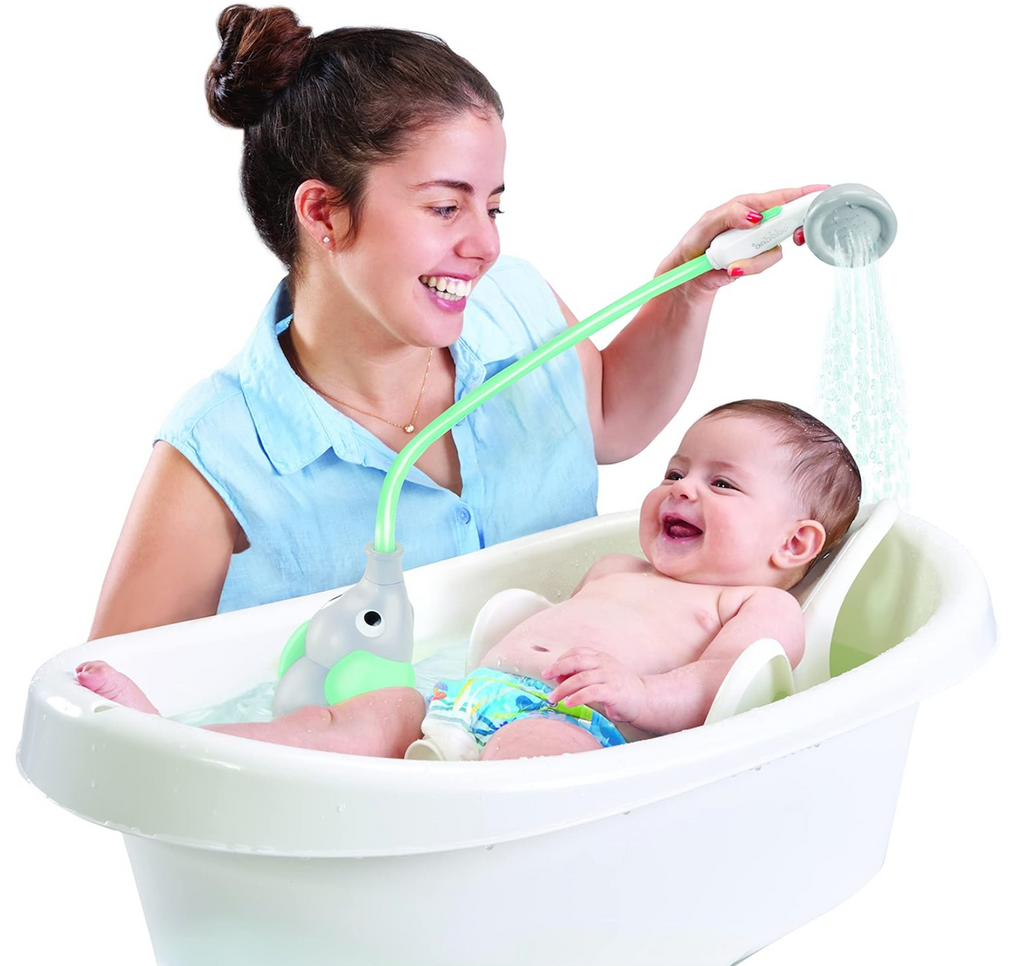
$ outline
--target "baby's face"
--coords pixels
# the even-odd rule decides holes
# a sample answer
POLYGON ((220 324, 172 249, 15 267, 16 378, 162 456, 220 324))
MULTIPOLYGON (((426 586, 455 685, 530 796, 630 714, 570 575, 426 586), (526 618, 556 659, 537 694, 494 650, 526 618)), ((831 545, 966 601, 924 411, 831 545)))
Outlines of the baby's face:
POLYGON ((688 582, 727 585, 784 586, 787 575, 773 555, 786 546, 801 517, 791 482, 790 455, 766 424, 755 417, 727 413, 700 419, 685 435, 676 454, 670 460, 664 481, 647 495, 640 513, 640 542, 645 555, 660 573, 688 582))

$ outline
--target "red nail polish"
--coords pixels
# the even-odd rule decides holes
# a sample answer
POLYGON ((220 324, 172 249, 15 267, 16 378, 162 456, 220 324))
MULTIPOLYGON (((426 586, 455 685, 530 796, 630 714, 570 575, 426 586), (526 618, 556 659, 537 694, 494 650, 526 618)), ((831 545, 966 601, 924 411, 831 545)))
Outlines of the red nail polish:
POLYGON ((730 269, 728 273, 730 277, 738 277, 744 275, 744 270, 738 267, 730 269))
POLYGON ((750 222, 755 223, 759 223, 763 218, 762 214, 755 211, 749 211, 746 216, 746 219, 750 222))
POLYGON ((796 231, 795 240, 796 245, 803 245, 805 242, 805 236, 802 227, 796 231))

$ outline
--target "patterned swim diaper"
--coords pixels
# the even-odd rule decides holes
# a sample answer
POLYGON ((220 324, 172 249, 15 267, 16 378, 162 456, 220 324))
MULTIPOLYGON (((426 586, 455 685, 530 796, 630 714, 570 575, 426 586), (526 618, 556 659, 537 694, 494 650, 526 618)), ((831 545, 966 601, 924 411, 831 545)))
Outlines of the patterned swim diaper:
POLYGON ((583 728, 595 737, 604 748, 626 743, 625 739, 607 717, 587 706, 566 707, 562 701, 552 704, 546 696, 554 689, 546 683, 530 677, 488 668, 478 668, 465 678, 456 681, 440 680, 434 686, 426 717, 447 723, 457 723, 473 736, 481 748, 497 730, 514 720, 526 717, 542 717, 566 721, 583 728))

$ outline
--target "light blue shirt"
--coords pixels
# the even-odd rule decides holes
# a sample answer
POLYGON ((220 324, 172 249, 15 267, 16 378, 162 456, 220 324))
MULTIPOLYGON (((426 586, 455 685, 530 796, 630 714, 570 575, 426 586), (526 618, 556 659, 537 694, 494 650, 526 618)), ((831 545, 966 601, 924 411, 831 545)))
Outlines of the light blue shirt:
MULTIPOLYGON (((379 495, 384 476, 396 454, 366 429, 332 407, 295 375, 278 344, 278 335, 290 324, 292 308, 284 281, 274 293, 245 349, 227 365, 187 392, 156 435, 182 452, 219 494, 247 536, 249 548, 232 556, 218 610, 222 612, 346 585, 359 580, 365 568, 365 545, 372 540, 379 495)), ((463 484, 461 498, 414 467, 404 483, 398 506, 396 538, 403 546, 405 570, 596 514, 597 469, 578 354, 568 349, 475 410, 452 428, 463 484)), ((475 287, 465 309, 463 334, 453 346, 456 400, 566 327, 553 292, 536 270, 522 260, 502 256, 475 287)))

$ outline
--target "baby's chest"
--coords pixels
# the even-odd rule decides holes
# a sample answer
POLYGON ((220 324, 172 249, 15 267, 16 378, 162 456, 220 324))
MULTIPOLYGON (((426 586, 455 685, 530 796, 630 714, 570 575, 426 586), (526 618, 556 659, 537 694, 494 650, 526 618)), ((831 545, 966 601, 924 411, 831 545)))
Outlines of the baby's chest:
POLYGON ((605 633, 633 647, 643 648, 662 655, 669 663, 676 665, 695 660, 720 630, 722 625, 718 610, 718 589, 682 584, 674 581, 663 586, 659 581, 624 580, 605 597, 605 606, 596 607, 593 617, 601 622, 605 633))

